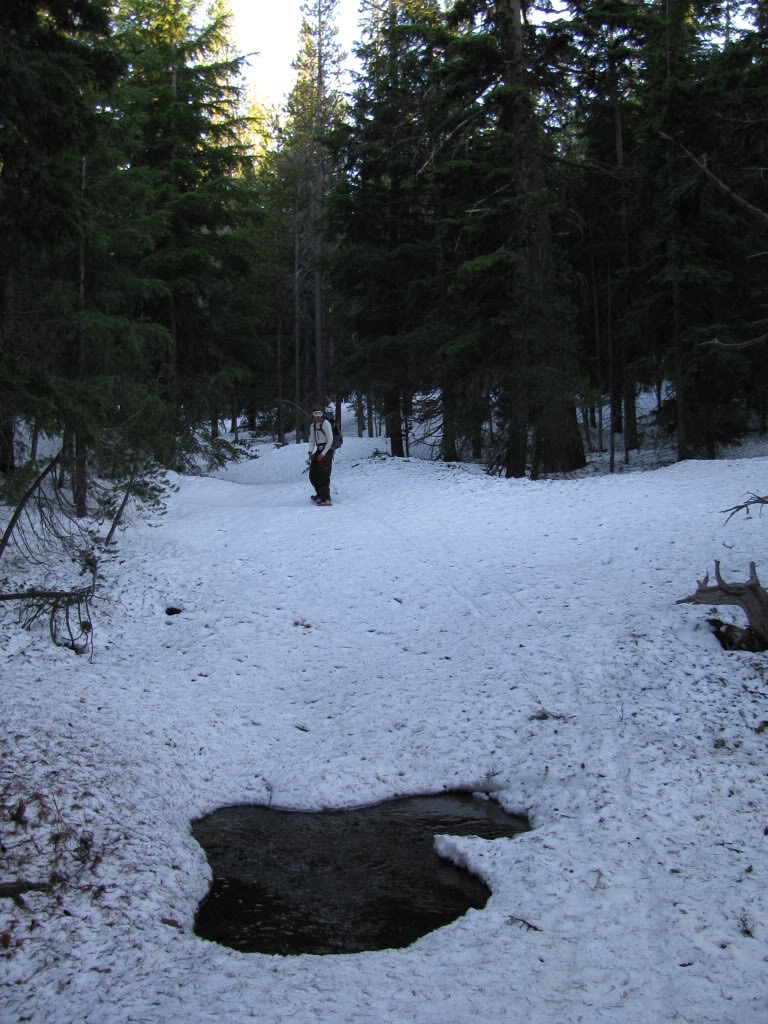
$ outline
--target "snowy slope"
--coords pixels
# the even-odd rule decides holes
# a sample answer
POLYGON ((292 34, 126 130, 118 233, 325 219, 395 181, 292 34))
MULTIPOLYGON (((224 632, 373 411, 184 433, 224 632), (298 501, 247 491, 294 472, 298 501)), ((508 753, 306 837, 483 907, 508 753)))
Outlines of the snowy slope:
POLYGON ((44 880, 57 870, 74 882, 24 896, 24 907, 0 898, 0 1019, 4 1024, 276 1022, 352 1024, 548 1024, 765 1023, 768 1017, 768 734, 755 731, 768 714, 767 656, 723 652, 706 626, 707 608, 676 605, 720 558, 726 578, 745 579, 752 558, 768 579, 768 521, 721 513, 752 491, 765 491, 766 458, 687 463, 649 472, 536 483, 489 478, 474 468, 373 456, 377 442, 348 437, 333 469, 334 508, 310 505, 304 446, 262 447, 259 458, 213 478, 182 479, 164 517, 125 532, 96 607, 93 661, 51 646, 46 630, 20 634, 3 610, 3 843, 7 852, 0 880, 44 880), (342 956, 273 957, 238 953, 193 935, 193 916, 211 878, 204 854, 190 835, 190 820, 223 805, 249 801, 303 809, 339 808, 457 787, 494 792, 506 809, 529 813, 534 829, 516 840, 438 839, 441 851, 485 879, 494 893, 487 906, 401 950, 342 956))

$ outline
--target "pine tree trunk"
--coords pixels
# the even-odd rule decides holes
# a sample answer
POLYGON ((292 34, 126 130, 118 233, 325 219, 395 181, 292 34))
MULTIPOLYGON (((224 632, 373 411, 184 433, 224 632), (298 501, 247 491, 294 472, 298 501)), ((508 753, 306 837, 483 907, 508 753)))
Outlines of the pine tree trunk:
POLYGON ((611 276, 609 270, 608 279, 608 290, 607 297, 608 305, 606 322, 607 326, 608 377, 608 392, 610 399, 610 409, 611 417, 609 427, 609 471, 612 475, 615 471, 615 439, 613 395, 614 391, 614 352, 612 319, 613 313, 611 276))
POLYGON ((361 438, 364 436, 365 424, 365 412, 363 396, 362 392, 358 390, 356 393, 356 405, 357 425, 358 437, 361 438))
POLYGON ((387 434, 390 441, 390 450, 393 457, 404 457, 404 450, 399 390, 392 388, 385 395, 385 418, 387 434))
POLYGON ((87 484, 87 471, 88 465, 87 446, 79 433, 75 438, 75 453, 72 478, 73 488, 73 498, 77 517, 82 518, 88 515, 87 502, 88 489, 87 484))
POLYGON ((295 380, 294 401, 295 423, 295 443, 300 444, 303 438, 303 419, 301 412, 301 304, 299 215, 297 211, 294 223, 294 368, 295 380))
MULTIPOLYGON (((78 381, 83 384, 87 372, 86 361, 86 338, 85 315, 86 299, 85 284, 85 241, 82 233, 78 245, 78 313, 76 367, 78 381)), ((81 428, 75 435, 75 455, 73 467, 73 496, 77 518, 84 518, 87 514, 88 485, 87 478, 88 459, 87 454, 87 440, 81 428)), ((81 158, 81 178, 80 189, 81 201, 84 201, 86 185, 86 157, 81 158)))
POLYGON ((286 433, 285 418, 284 385, 283 350, 283 311, 282 280, 280 254, 283 244, 284 231, 283 226, 283 203, 278 201, 277 214, 273 244, 273 263, 275 270, 273 289, 274 303, 277 315, 276 350, 275 354, 276 366, 277 401, 277 442, 284 446, 286 433))
MULTIPOLYGON (((551 232, 547 205, 540 200, 547 183, 534 114, 533 90, 529 84, 524 42, 523 0, 496 0, 494 7, 505 67, 504 80, 507 94, 503 97, 500 123, 508 141, 511 178, 520 201, 518 220, 514 227, 514 235, 522 241, 522 262, 512 272, 511 293, 522 308, 537 350, 547 353, 560 352, 559 339, 561 326, 550 315, 553 281, 551 232)), ((532 360, 538 357, 529 348, 528 332, 520 332, 514 337, 508 374, 514 383, 509 390, 510 405, 506 459, 506 477, 520 477, 525 475, 530 417, 528 389, 524 382, 532 360)), ((542 423, 543 460, 546 464, 548 436, 560 436, 562 431, 554 426, 563 419, 567 410, 562 396, 555 395, 555 422, 551 431, 542 423)), ((558 464, 573 451, 570 442, 557 460, 558 464)))
POLYGON ((16 466, 15 459, 15 420, 7 411, 10 406, 9 395, 5 389, 0 389, 0 473, 6 476, 11 476, 15 471, 16 466))
MULTIPOLYGON (((10 390, 0 385, 0 472, 9 477, 15 470, 15 421, 10 390)), ((5 363, 12 356, 12 345, 11 328, 14 300, 14 285, 13 270, 9 263, 4 262, 9 257, 0 255, 3 262, 2 290, 0 294, 0 361, 5 363)))
POLYGON ((620 381, 617 379, 621 371, 621 367, 616 367, 616 362, 614 359, 613 374, 613 386, 610 397, 611 405, 611 425, 613 434, 623 434, 624 430, 624 421, 622 395, 620 389, 620 381))
POLYGON ((542 463, 542 430, 540 426, 534 431, 533 444, 533 449, 531 459, 530 480, 537 481, 540 477, 540 471, 542 463))
POLYGON ((30 446, 30 461, 34 463, 38 459, 38 454, 40 431, 39 422, 35 420, 32 431, 30 446))
MULTIPOLYGON (((311 410, 319 399, 310 393, 311 369, 310 361, 312 347, 308 338, 305 338, 306 343, 302 346, 303 352, 303 377, 306 389, 304 395, 303 408, 311 410)), ((303 441, 307 443, 309 436, 309 432, 311 424, 311 416, 305 420, 303 427, 303 441)))
POLYGON ((66 425, 63 430, 62 439, 62 450, 58 465, 58 487, 63 490, 66 484, 66 478, 67 472, 72 473, 72 466, 74 458, 74 440, 72 430, 66 425))
POLYGON ((680 289, 678 280, 673 280, 671 285, 672 291, 672 325, 675 374, 677 445, 677 458, 681 461, 689 458, 690 454, 687 433, 687 398, 684 377, 684 361, 680 306, 680 289))
POLYGON ((458 454, 456 444, 456 429, 455 425, 456 415, 456 399, 453 382, 447 373, 443 372, 443 381, 441 391, 442 421, 441 459, 446 462, 453 462, 458 461, 458 454))
MULTIPOLYGON (((618 91, 613 30, 609 29, 609 87, 614 123, 614 137, 617 171, 622 184, 622 189, 619 207, 619 219, 621 240, 622 295, 622 309, 626 315, 630 303, 626 283, 629 279, 630 252, 627 201, 625 187, 623 179, 625 167, 623 137, 623 123, 621 106, 618 91)), ((629 451, 637 448, 637 437, 634 381, 630 380, 629 361, 627 353, 627 331, 626 316, 622 316, 622 322, 620 332, 620 376, 624 416, 622 420, 625 465, 629 463, 629 451)), ((614 401, 618 407, 618 396, 614 396, 614 401)))
POLYGON ((591 264, 591 274, 593 301, 593 310, 595 341, 596 378, 597 388, 600 400, 599 425, 593 424, 598 427, 598 452, 604 452, 603 429, 603 422, 602 407, 604 390, 602 360, 602 343, 600 317, 600 310, 598 286, 598 278, 593 258, 591 264))
POLYGON ((526 417, 520 415, 510 420, 504 464, 506 478, 522 478, 526 475, 528 444, 528 426, 526 417))
POLYGON ((636 393, 635 384, 625 376, 624 385, 624 421, 625 453, 626 461, 629 461, 628 454, 629 450, 637 450, 639 446, 638 439, 636 393))
POLYGON ((328 59, 324 46, 325 30, 322 5, 318 4, 316 10, 318 20, 316 39, 316 72, 315 133, 312 174, 313 182, 312 217, 314 272, 315 342, 316 401, 324 408, 328 397, 327 386, 324 293, 322 272, 323 252, 323 241, 320 223, 322 205, 324 197, 326 173, 321 139, 324 133, 324 124, 326 93, 326 63, 328 59))
POLYGON ((473 461, 481 462, 483 453, 483 441, 484 411, 487 406, 486 400, 481 388, 478 388, 477 398, 476 415, 473 421, 473 426, 471 435, 472 453, 473 461))
POLYGON ((168 405, 167 414, 167 425, 169 436, 172 462, 176 459, 177 449, 179 413, 178 404, 178 353, 177 322, 175 298, 172 289, 168 297, 168 321, 170 344, 166 366, 167 379, 166 384, 166 397, 168 405))
POLYGON ((586 405, 582 405, 581 409, 583 429, 587 452, 591 453, 595 450, 591 439, 590 426, 589 411, 586 405))
POLYGON ((412 413, 412 400, 410 394, 405 394, 402 402, 404 445, 405 457, 410 457, 410 425, 412 413))
MULTIPOLYGON (((687 391, 685 377, 685 360, 682 323, 680 284, 678 276, 680 264, 680 245, 674 213, 666 248, 668 254, 667 269, 671 276, 672 343, 675 379, 676 403, 677 460, 684 460, 690 457, 688 427, 687 391)), ((672 95, 676 61, 679 55, 679 31, 687 16, 687 6, 676 0, 666 0, 664 12, 666 36, 666 80, 667 94, 672 95)), ((668 209, 674 212, 676 186, 673 151, 669 146, 666 153, 667 199, 668 209)), ((674 122, 674 114, 668 102, 666 114, 670 121, 674 122)))
POLYGON ((554 413, 551 409, 541 429, 541 455, 542 469, 545 474, 571 472, 585 467, 586 461, 575 405, 554 413))
POLYGON ((276 362, 277 384, 277 439, 280 444, 285 444, 285 421, 282 358, 282 336, 283 330, 282 317, 278 314, 278 322, 276 340, 276 362))
MULTIPOLYGON (((327 386, 325 358, 325 338, 322 275, 317 267, 314 272, 315 335, 316 402, 325 407, 327 396, 327 386)), ((321 252, 321 242, 318 234, 315 244, 316 248, 315 259, 319 261, 322 257, 321 252)))

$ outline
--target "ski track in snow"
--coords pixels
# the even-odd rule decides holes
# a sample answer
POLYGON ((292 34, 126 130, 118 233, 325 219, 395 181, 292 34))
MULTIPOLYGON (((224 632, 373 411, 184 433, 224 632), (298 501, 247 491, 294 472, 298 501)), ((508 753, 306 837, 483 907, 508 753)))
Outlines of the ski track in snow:
MULTIPOLYGON (((302 446, 261 450, 261 457, 211 478, 182 479, 164 517, 123 534, 105 595, 96 603, 94 661, 51 647, 44 630, 22 635, 5 618, 4 801, 45 799, 77 834, 89 834, 99 862, 68 860, 77 884, 52 895, 30 892, 21 907, 0 899, 0 930, 8 935, 0 1013, 3 1024, 242 1021, 351 1024, 567 1024, 667 1023, 762 1024, 768 1019, 768 807, 766 737, 754 729, 768 715, 766 655, 725 654, 704 625, 707 608, 675 605, 720 557, 726 578, 744 579, 751 559, 764 567, 768 524, 744 515, 725 524, 721 511, 759 487, 768 459, 683 464, 652 472, 562 481, 501 481, 470 468, 371 457, 374 443, 348 438, 333 470, 334 508, 311 506, 302 446), (439 850, 485 879, 494 892, 487 906, 401 950, 342 956, 284 958, 241 954, 194 937, 192 920, 211 878, 205 857, 189 833, 189 820, 229 803, 256 802, 301 809, 339 808, 456 787, 492 792, 508 810, 529 813, 534 829, 513 841, 439 837, 439 850)), ((56 864, 49 828, 43 823, 8 828, 17 875, 43 878, 56 864)))

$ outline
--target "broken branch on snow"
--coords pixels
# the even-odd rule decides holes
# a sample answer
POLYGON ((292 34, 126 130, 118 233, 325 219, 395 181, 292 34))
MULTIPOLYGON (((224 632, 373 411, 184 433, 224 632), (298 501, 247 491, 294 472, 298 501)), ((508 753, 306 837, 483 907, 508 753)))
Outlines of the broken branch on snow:
POLYGON ((746 501, 726 510, 723 510, 724 513, 729 513, 727 522, 734 514, 740 511, 748 511, 749 508, 754 505, 760 505, 760 506, 768 504, 768 496, 760 496, 753 494, 746 501))
POLYGON ((83 569, 91 572, 91 581, 87 586, 69 591, 34 589, 20 592, 0 594, 0 601, 20 601, 20 618, 23 628, 30 628, 41 618, 48 616, 51 639, 56 645, 66 647, 81 655, 93 643, 93 637, 90 610, 90 602, 94 595, 98 576, 97 562, 93 556, 89 555, 84 558, 83 569), (66 630, 67 639, 61 639, 62 627, 66 630))

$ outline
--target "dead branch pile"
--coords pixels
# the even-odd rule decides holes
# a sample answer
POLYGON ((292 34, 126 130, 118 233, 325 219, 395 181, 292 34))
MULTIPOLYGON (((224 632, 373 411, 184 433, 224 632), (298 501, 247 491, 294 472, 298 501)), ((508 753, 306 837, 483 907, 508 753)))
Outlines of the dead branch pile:
POLYGON ((0 559, 11 545, 23 555, 27 563, 45 569, 51 551, 58 550, 80 565, 81 573, 91 577, 87 585, 67 590, 37 587, 0 594, 0 602, 19 602, 19 623, 25 628, 30 628, 39 621, 47 618, 52 642, 81 654, 93 644, 90 604, 96 588, 98 570, 92 537, 85 525, 78 522, 72 505, 57 482, 56 473, 63 452, 59 452, 32 481, 18 502, 0 539, 0 559))
POLYGON ((91 581, 87 586, 69 591, 43 590, 33 589, 16 593, 0 593, 0 602, 11 601, 20 601, 19 621, 24 628, 31 628, 37 621, 47 618, 51 637, 55 644, 66 647, 80 654, 92 645, 93 632, 89 605, 95 590, 97 576, 95 564, 91 581))

